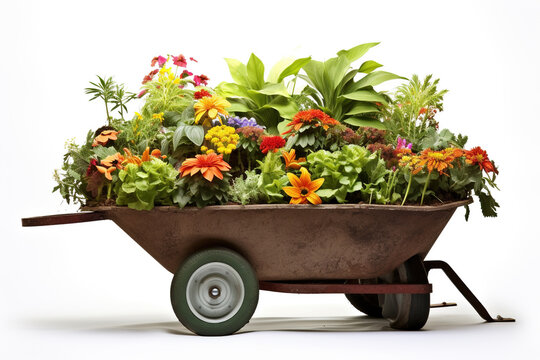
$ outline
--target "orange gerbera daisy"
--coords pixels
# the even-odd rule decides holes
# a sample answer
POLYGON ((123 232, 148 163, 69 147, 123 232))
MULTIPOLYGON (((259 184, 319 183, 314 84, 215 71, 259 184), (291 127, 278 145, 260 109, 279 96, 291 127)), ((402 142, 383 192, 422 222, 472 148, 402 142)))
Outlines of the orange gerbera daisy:
POLYGON ((304 162, 307 160, 303 157, 298 159, 296 159, 295 149, 291 149, 289 152, 283 151, 282 150, 282 155, 285 161, 285 164, 286 168, 294 169, 297 170, 301 168, 300 162, 304 162))
POLYGON ((119 131, 111 130, 104 130, 97 136, 95 138, 92 144, 93 148, 99 145, 105 146, 106 145, 108 141, 113 140, 111 141, 117 140, 117 136, 119 133, 119 131))
POLYGON ((288 187, 283 187, 283 191, 291 197, 290 204, 306 204, 308 201, 314 205, 321 204, 322 202, 319 196, 315 192, 320 188, 324 181, 324 177, 311 181, 311 177, 307 169, 302 167, 301 169, 301 174, 300 178, 291 173, 286 173, 292 186, 288 187))
POLYGON ((114 167, 118 169, 123 169, 122 163, 123 163, 125 159, 124 158, 120 153, 116 153, 107 157, 101 161, 101 164, 106 166, 107 168, 112 167, 114 167))
POLYGON ((223 155, 221 154, 210 153, 206 155, 196 155, 196 157, 187 159, 183 162, 179 170, 183 177, 188 175, 192 176, 196 174, 200 171, 205 179, 211 182, 215 176, 223 181, 223 175, 221 171, 227 171, 231 169, 231 166, 223 160, 223 155))
POLYGON ((112 178, 111 173, 116 170, 116 167, 112 166, 107 168, 105 167, 100 166, 96 166, 97 170, 101 173, 105 175, 105 178, 112 181, 112 178))
POLYGON ((475 147, 469 151, 465 151, 466 163, 473 165, 477 164, 481 170, 485 170, 487 172, 485 173, 494 172, 498 175, 498 171, 493 164, 489 159, 487 154, 484 150, 479 147, 475 147))
POLYGON ((423 166, 419 165, 420 159, 417 155, 400 153, 398 156, 400 158, 399 162, 399 166, 404 167, 409 167, 410 171, 414 175, 420 172, 423 168, 423 166))
POLYGON ((228 101, 221 97, 216 95, 212 95, 211 97, 204 97, 199 100, 194 106, 195 112, 195 123, 197 125, 201 118, 205 115, 211 120, 215 119, 218 115, 220 113, 225 116, 228 116, 228 112, 224 108, 232 106, 228 101))
POLYGON ((461 150, 452 148, 448 148, 444 150, 440 151, 434 151, 429 148, 423 151, 420 155, 418 165, 422 167, 426 166, 430 174, 434 170, 438 171, 440 175, 444 175, 449 176, 444 172, 448 168, 453 168, 452 162, 458 157, 462 155, 461 150))
POLYGON ((297 132, 304 125, 312 125, 316 127, 322 126, 326 131, 330 126, 334 126, 339 124, 339 122, 320 110, 312 109, 311 110, 301 111, 296 114, 293 118, 286 126, 291 128, 281 134, 283 135, 289 134, 294 131, 297 132))

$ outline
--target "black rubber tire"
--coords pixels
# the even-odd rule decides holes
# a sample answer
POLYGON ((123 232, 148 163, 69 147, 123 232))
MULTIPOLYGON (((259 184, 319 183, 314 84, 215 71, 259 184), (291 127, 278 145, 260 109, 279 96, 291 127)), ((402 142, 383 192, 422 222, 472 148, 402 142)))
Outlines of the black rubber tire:
POLYGON ((258 280, 252 267, 242 256, 231 250, 220 248, 215 248, 201 251, 187 258, 174 276, 171 286, 171 301, 173 309, 179 321, 187 328, 198 335, 213 336, 230 335, 242 328, 251 318, 257 306, 259 294, 258 280), (220 271, 211 268, 216 267, 232 268, 236 273, 233 277, 239 286, 243 287, 243 296, 231 286, 227 292, 237 296, 235 308, 239 307, 235 313, 220 317, 206 319, 205 314, 194 311, 192 296, 196 297, 197 301, 210 311, 214 305, 204 302, 204 279, 209 278, 227 281, 227 275, 220 271), (203 274, 206 278, 202 277, 200 281, 194 280, 190 283, 191 277, 196 278, 198 269, 208 269, 210 266, 210 275, 203 274), (191 294, 195 291, 194 295, 188 296, 188 282, 191 294), (225 320, 220 321, 221 317, 225 320))
MULTIPOLYGON (((346 297, 353 307, 354 306, 357 310, 371 317, 378 318, 382 318, 382 308, 379 304, 379 295, 375 294, 345 294, 346 297)), ((377 282, 363 282, 362 280, 358 280, 357 283, 375 283, 377 282)))
MULTIPOLYGON (((430 294, 385 294, 382 310, 382 314, 384 318, 388 319, 392 328, 402 330, 419 330, 424 326, 428 319, 430 308, 430 294)), ((386 282, 393 283, 428 284, 427 274, 420 256, 414 256, 408 260, 388 276, 382 277, 386 282)))

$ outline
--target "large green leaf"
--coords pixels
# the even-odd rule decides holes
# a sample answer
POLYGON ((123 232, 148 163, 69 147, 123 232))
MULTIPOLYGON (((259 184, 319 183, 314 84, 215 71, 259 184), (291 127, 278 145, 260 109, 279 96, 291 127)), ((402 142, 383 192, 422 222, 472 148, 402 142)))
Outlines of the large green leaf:
POLYGON ((354 84, 353 91, 360 89, 367 86, 375 86, 387 81, 397 79, 406 79, 406 78, 389 72, 381 71, 375 71, 377 72, 372 72, 367 75, 354 84))
POLYGON ((358 90, 358 91, 351 93, 342 95, 341 97, 344 98, 359 101, 366 101, 379 102, 385 104, 387 103, 385 97, 376 92, 372 90, 358 90))
POLYGON ((269 103, 263 106, 263 108, 272 108, 278 111, 281 117, 285 119, 292 119, 297 112, 298 112, 298 108, 296 103, 285 97, 279 96, 273 100, 269 103))
POLYGON ((247 73, 248 81, 252 89, 261 89, 264 84, 264 65, 260 59, 256 55, 252 53, 249 60, 247 64, 247 73))
POLYGON ((342 50, 337 53, 338 56, 346 56, 349 61, 349 63, 351 63, 357 60, 363 56, 369 49, 379 44, 379 42, 374 42, 376 43, 367 43, 356 46, 348 50, 342 50))
POLYGON ((287 97, 291 97, 290 96, 285 85, 281 82, 279 83, 271 83, 265 84, 263 88, 259 90, 251 90, 259 94, 270 95, 279 95, 287 97))
POLYGON ((238 60, 229 58, 225 58, 226 63, 227 62, 231 76, 235 82, 246 87, 249 87, 249 83, 247 69, 245 65, 238 60))
POLYGON ((229 97, 248 97, 248 89, 244 86, 233 83, 232 83, 223 82, 218 85, 216 89, 218 93, 220 96, 229 97))
POLYGON ((231 106, 227 108, 228 113, 234 112, 232 113, 241 112, 247 112, 255 110, 256 108, 255 104, 251 104, 254 106, 252 107, 249 106, 249 102, 245 99, 241 99, 231 98, 233 99, 228 99, 231 105, 231 106))
POLYGON ((189 140, 193 142, 196 146, 201 146, 204 140, 204 130, 202 126, 198 125, 195 125, 191 126, 186 126, 185 130, 185 134, 189 140))
POLYGON ((358 71, 366 74, 370 73, 376 69, 382 66, 382 64, 380 64, 377 62, 370 60, 366 61, 360 66, 360 67, 358 71))
POLYGON ((353 108, 348 111, 345 115, 354 115, 367 113, 378 112, 379 110, 377 106, 373 104, 364 102, 358 102, 354 104, 353 108))
POLYGON ((324 64, 324 79, 328 88, 332 92, 336 89, 348 71, 350 66, 350 62, 346 56, 339 56, 339 57, 328 59, 324 64))
POLYGON ((295 60, 294 58, 290 57, 287 57, 280 59, 270 70, 268 74, 267 81, 267 82, 274 83, 280 82, 278 80, 285 69, 289 67, 295 60))
POLYGON ((311 62, 311 57, 307 57, 305 58, 301 58, 296 60, 292 63, 280 73, 278 78, 276 82, 280 83, 281 82, 287 77, 293 75, 297 75, 301 68, 303 68, 310 60, 311 62))
MULTIPOLYGON (((324 63, 314 60, 309 61, 303 68, 307 75, 309 79, 309 83, 316 89, 325 97, 327 92, 324 79, 324 63)), ((304 76, 300 77, 305 80, 306 80, 304 76)))
POLYGON ((379 129, 384 130, 386 129, 385 124, 377 120, 369 119, 362 119, 354 117, 351 117, 346 119, 345 118, 344 122, 351 125, 361 127, 371 127, 379 129))
POLYGON ((179 144, 185 133, 185 129, 187 125, 181 125, 177 127, 173 135, 173 152, 177 148, 179 144))

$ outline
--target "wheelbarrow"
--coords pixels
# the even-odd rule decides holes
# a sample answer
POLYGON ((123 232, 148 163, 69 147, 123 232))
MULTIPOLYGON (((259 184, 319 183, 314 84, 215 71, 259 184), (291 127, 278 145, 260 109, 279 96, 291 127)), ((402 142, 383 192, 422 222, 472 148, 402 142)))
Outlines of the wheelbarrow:
MULTIPOLYGON (((424 261, 426 255, 457 208, 469 204, 471 199, 432 206, 411 206, 358 204, 324 205, 233 205, 209 206, 201 209, 161 206, 149 211, 141 211, 115 206, 82 208, 83 212, 21 219, 23 226, 57 225, 102 220, 112 220, 167 270, 174 274, 170 295, 173 309, 180 323, 198 335, 227 335, 238 331, 251 319, 258 302, 259 290, 293 293, 343 293, 353 306, 367 315, 387 319, 392 328, 404 330, 420 330, 429 318, 431 286, 427 276, 431 269, 442 269, 484 320, 490 322, 515 320, 501 317, 493 318, 447 263, 440 261, 424 261)), ((435 306, 451 306, 456 304, 443 303, 435 306)))

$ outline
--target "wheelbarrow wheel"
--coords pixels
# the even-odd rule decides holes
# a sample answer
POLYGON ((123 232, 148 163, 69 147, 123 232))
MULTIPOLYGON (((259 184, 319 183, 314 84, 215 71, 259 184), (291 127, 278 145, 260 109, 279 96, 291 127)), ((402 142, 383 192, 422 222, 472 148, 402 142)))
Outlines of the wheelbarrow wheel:
POLYGON ((179 321, 187 328, 198 335, 215 336, 233 334, 244 326, 251 318, 257 306, 259 293, 258 281, 251 265, 241 256, 237 253, 227 249, 215 248, 198 252, 186 259, 174 276, 171 287, 171 300, 173 309, 179 321))
MULTIPOLYGON (((429 316, 430 304, 430 294, 385 294, 382 310, 383 317, 389 320, 391 328, 405 330, 419 330, 424 326, 429 316)), ((427 274, 422 261, 419 256, 414 256, 408 260, 391 273, 382 279, 388 283, 419 284, 428 284, 427 274)))
MULTIPOLYGON (((382 308, 379 303, 378 294, 344 294, 348 300, 356 309, 365 314, 371 317, 382 318, 382 308)), ((373 283, 377 283, 376 279, 374 281, 358 280, 354 283, 362 284, 373 283)))

